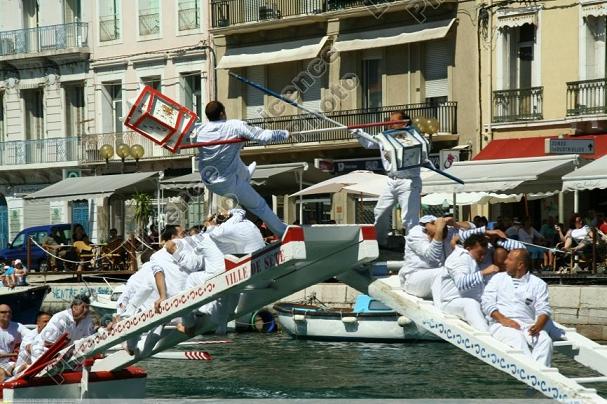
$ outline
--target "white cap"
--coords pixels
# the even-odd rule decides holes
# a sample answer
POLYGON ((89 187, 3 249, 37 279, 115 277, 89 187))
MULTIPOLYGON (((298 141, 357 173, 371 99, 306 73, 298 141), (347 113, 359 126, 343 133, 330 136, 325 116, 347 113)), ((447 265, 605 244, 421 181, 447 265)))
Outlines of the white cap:
POLYGON ((437 217, 433 215, 423 215, 419 220, 419 224, 425 225, 426 224, 435 222, 437 219, 437 217))

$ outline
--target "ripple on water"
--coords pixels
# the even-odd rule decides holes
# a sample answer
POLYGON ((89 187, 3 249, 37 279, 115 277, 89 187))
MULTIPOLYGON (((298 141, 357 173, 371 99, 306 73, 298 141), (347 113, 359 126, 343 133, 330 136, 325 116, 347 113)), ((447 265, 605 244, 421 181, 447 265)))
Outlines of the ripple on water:
MULTIPOLYGON (((398 398, 519 398, 542 397, 514 379, 466 354, 446 343, 428 342, 393 344, 375 344, 294 340, 285 335, 269 334, 233 334, 233 343, 202 346, 215 358, 211 362, 189 361, 147 360, 142 364, 148 371, 147 396, 157 398, 398 398)), ((556 356, 554 365, 565 370, 568 375, 588 375, 583 371, 570 367, 569 363, 556 356)), ((597 386, 600 392, 607 393, 607 385, 597 386)))

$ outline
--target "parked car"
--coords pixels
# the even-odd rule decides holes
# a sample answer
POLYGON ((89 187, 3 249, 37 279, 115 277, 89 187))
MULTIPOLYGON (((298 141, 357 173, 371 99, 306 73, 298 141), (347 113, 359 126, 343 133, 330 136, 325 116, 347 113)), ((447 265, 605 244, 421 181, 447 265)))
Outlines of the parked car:
POLYGON ((20 231, 7 248, 0 250, 0 259, 6 262, 10 260, 21 259, 26 267, 29 261, 29 270, 45 270, 47 263, 47 256, 46 252, 35 244, 31 242, 30 255, 30 260, 28 261, 27 241, 30 237, 34 240, 41 246, 49 235, 54 234, 58 230, 64 240, 55 240, 60 244, 71 243, 72 231, 72 224, 55 224, 53 225, 46 225, 30 227, 20 231))

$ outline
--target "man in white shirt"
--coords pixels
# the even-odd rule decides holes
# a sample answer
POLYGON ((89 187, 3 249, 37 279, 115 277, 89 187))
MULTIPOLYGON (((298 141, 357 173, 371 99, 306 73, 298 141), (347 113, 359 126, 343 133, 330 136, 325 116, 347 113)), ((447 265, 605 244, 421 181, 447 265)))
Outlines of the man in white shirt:
MULTIPOLYGON (((362 146, 368 149, 379 149, 384 169, 388 172, 388 181, 385 189, 379 199, 374 210, 377 238, 380 246, 387 244, 387 237, 390 215, 397 202, 400 206, 403 229, 408 233, 417 223, 419 217, 421 206, 420 196, 422 187, 421 178, 421 170, 419 166, 403 169, 397 171, 391 170, 392 165, 397 163, 388 159, 382 143, 378 141, 373 141, 361 136, 363 132, 359 129, 353 132, 362 146)), ((408 136, 412 136, 422 144, 423 152, 422 162, 426 160, 429 147, 429 143, 426 138, 410 125, 410 117, 403 111, 396 111, 390 114, 390 120, 406 120, 405 124, 401 123, 390 126, 383 134, 390 137, 398 138, 406 132, 408 136)))
POLYGON ((544 329, 550 319, 551 309, 548 300, 548 288, 545 282, 539 278, 529 273, 530 259, 528 251, 524 249, 515 249, 510 252, 505 262, 506 271, 495 275, 489 282, 482 296, 482 307, 485 314, 491 318, 490 332, 497 339, 512 347, 520 349, 527 355, 546 366, 550 366, 552 354, 552 340, 544 329))
POLYGON ((479 265, 484 259, 487 252, 488 242, 484 234, 474 234, 466 238, 463 248, 458 246, 445 261, 445 271, 441 273, 439 299, 435 299, 435 303, 439 308, 447 313, 454 314, 468 322, 473 327, 482 331, 488 331, 487 323, 482 312, 480 302, 486 280, 500 270, 496 265, 490 265, 481 271, 479 265))
POLYGON ((11 321, 12 315, 12 311, 11 307, 5 304, 0 304, 0 355, 2 356, 0 359, 0 373, 1 381, 8 377, 12 374, 15 363, 15 357, 10 357, 9 355, 13 354, 16 346, 21 343, 23 339, 27 336, 28 331, 26 327, 19 323, 11 321))
POLYGON ((94 324, 89 314, 90 300, 88 296, 84 295, 78 295, 73 299, 69 308, 53 315, 46 326, 39 335, 36 336, 32 345, 31 361, 34 362, 66 332, 70 340, 74 342, 91 335, 95 332, 94 324))
POLYGON ((217 219, 212 227, 208 226, 206 230, 211 238, 224 255, 231 254, 246 254, 251 253, 265 247, 265 243, 262 234, 255 224, 245 218, 246 212, 242 209, 235 208, 230 210, 227 219, 217 224, 217 220, 224 215, 218 215, 217 219))
MULTIPOLYGON (((273 233, 280 237, 286 231, 286 226, 273 212, 262 197, 254 190, 250 184, 251 173, 240 157, 240 152, 245 143, 229 143, 207 146, 199 148, 199 165, 202 181, 209 190, 219 195, 235 199, 237 204, 241 205, 265 222, 273 233)), ((197 142, 213 142, 246 138, 264 144, 269 142, 286 140, 289 132, 282 130, 266 130, 248 125, 244 122, 239 120, 227 120, 225 108, 219 101, 212 101, 205 107, 205 113, 210 122, 195 127, 192 133, 197 142)))
POLYGON ((21 342, 19 353, 15 366, 14 374, 19 373, 32 363, 31 359, 32 351, 32 345, 37 337, 47 325, 51 318, 51 314, 44 312, 40 312, 37 317, 35 329, 28 330, 28 332, 21 342))

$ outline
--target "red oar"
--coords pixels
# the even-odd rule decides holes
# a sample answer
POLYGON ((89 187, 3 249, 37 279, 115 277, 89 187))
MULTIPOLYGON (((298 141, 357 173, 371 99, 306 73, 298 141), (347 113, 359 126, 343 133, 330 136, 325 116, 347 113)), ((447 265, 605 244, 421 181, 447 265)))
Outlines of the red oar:
POLYGON ((208 352, 202 351, 173 351, 169 352, 161 352, 156 354, 152 356, 152 358, 159 359, 189 360, 208 361, 212 360, 211 356, 208 352))

